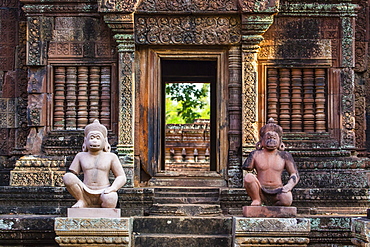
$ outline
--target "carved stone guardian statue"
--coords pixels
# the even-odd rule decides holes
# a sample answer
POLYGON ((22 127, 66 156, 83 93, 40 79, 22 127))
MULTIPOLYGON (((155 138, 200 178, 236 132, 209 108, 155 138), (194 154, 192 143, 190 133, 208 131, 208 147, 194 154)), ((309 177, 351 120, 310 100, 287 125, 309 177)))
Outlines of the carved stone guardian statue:
POLYGON ((263 205, 270 206, 290 206, 293 200, 291 191, 298 182, 299 180, 299 176, 298 171, 292 156, 288 152, 284 151, 285 146, 282 141, 283 130, 279 125, 275 124, 273 119, 269 119, 268 123, 260 129, 260 141, 257 143, 256 148, 248 157, 241 168, 248 171, 256 170, 256 176, 252 173, 247 173, 244 179, 244 186, 248 194, 252 200, 251 206, 259 206, 263 205), (287 184, 283 185, 282 178, 282 174, 285 169, 288 172, 290 177, 287 184))
POLYGON ((83 151, 77 154, 69 168, 70 171, 64 175, 63 180, 68 190, 74 197, 78 202, 71 207, 75 208, 115 208, 118 200, 117 190, 121 188, 126 182, 126 176, 117 155, 110 152, 111 147, 107 138, 107 128, 96 120, 91 124, 87 125, 84 130, 85 138, 84 137, 83 151), (112 171, 115 176, 114 182, 110 185, 109 178, 109 172, 112 171), (85 173, 83 183, 77 176, 81 172, 85 173))

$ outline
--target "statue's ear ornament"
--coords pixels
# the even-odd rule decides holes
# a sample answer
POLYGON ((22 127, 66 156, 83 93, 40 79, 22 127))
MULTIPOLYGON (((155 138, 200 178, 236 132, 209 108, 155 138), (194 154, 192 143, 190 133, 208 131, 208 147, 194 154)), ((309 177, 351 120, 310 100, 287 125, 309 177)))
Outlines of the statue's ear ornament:
POLYGON ((256 143, 256 147, 254 147, 258 150, 262 150, 262 148, 261 141, 260 141, 256 143))
POLYGON ((279 147, 279 150, 282 151, 284 151, 286 147, 284 143, 282 141, 279 147))

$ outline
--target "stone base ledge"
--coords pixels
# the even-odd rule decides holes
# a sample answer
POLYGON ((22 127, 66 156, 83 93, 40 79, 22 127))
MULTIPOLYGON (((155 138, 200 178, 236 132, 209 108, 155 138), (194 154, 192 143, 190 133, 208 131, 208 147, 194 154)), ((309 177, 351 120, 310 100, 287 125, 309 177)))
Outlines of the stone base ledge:
POLYGON ((120 218, 121 216, 121 210, 116 208, 68 208, 67 211, 67 215, 68 217, 77 218, 120 218))
POLYGON ((132 218, 73 218, 56 218, 55 221, 54 229, 57 236, 55 239, 57 243, 61 246, 75 247, 80 246, 131 246, 132 218))
POLYGON ((293 247, 302 246, 307 246, 309 242, 310 224, 310 220, 305 218, 256 218, 234 217, 234 246, 256 247, 277 246, 289 246, 293 247))
POLYGON ((295 207, 274 206, 273 206, 244 206, 243 209, 243 216, 245 217, 260 218, 258 217, 275 218, 292 218, 296 217, 297 213, 297 208, 295 207))

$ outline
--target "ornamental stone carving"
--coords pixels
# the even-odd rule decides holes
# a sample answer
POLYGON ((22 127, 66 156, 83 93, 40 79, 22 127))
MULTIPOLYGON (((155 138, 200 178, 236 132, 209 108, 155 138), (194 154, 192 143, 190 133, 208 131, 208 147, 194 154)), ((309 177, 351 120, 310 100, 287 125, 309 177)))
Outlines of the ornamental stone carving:
POLYGON ((243 12, 253 12, 251 13, 260 12, 268 12, 273 13, 278 11, 279 4, 279 0, 257 0, 253 1, 247 0, 239 0, 239 4, 243 12))
POLYGON ((160 44, 164 45, 169 44, 193 44, 202 45, 217 44, 235 44, 239 42, 241 38, 240 21, 239 17, 233 16, 224 17, 216 16, 212 17, 206 16, 179 16, 175 17, 165 16, 142 16, 136 18, 135 23, 136 39, 136 43, 141 44, 160 44))
POLYGON ((217 11, 237 11, 237 4, 235 0, 217 0, 213 1, 197 0, 174 0, 176 1, 170 0, 151 0, 147 1, 142 1, 139 5, 137 9, 139 11, 148 12, 171 11, 198 12, 217 11))

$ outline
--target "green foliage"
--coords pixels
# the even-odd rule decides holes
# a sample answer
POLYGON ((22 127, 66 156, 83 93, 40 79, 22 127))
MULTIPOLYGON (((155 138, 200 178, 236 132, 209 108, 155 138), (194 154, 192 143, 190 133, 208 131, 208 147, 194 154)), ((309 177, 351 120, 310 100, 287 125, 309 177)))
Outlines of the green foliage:
POLYGON ((198 118, 206 119, 210 119, 210 87, 209 83, 167 83, 166 86, 166 124, 172 124, 193 123, 195 119, 200 119, 198 118))

